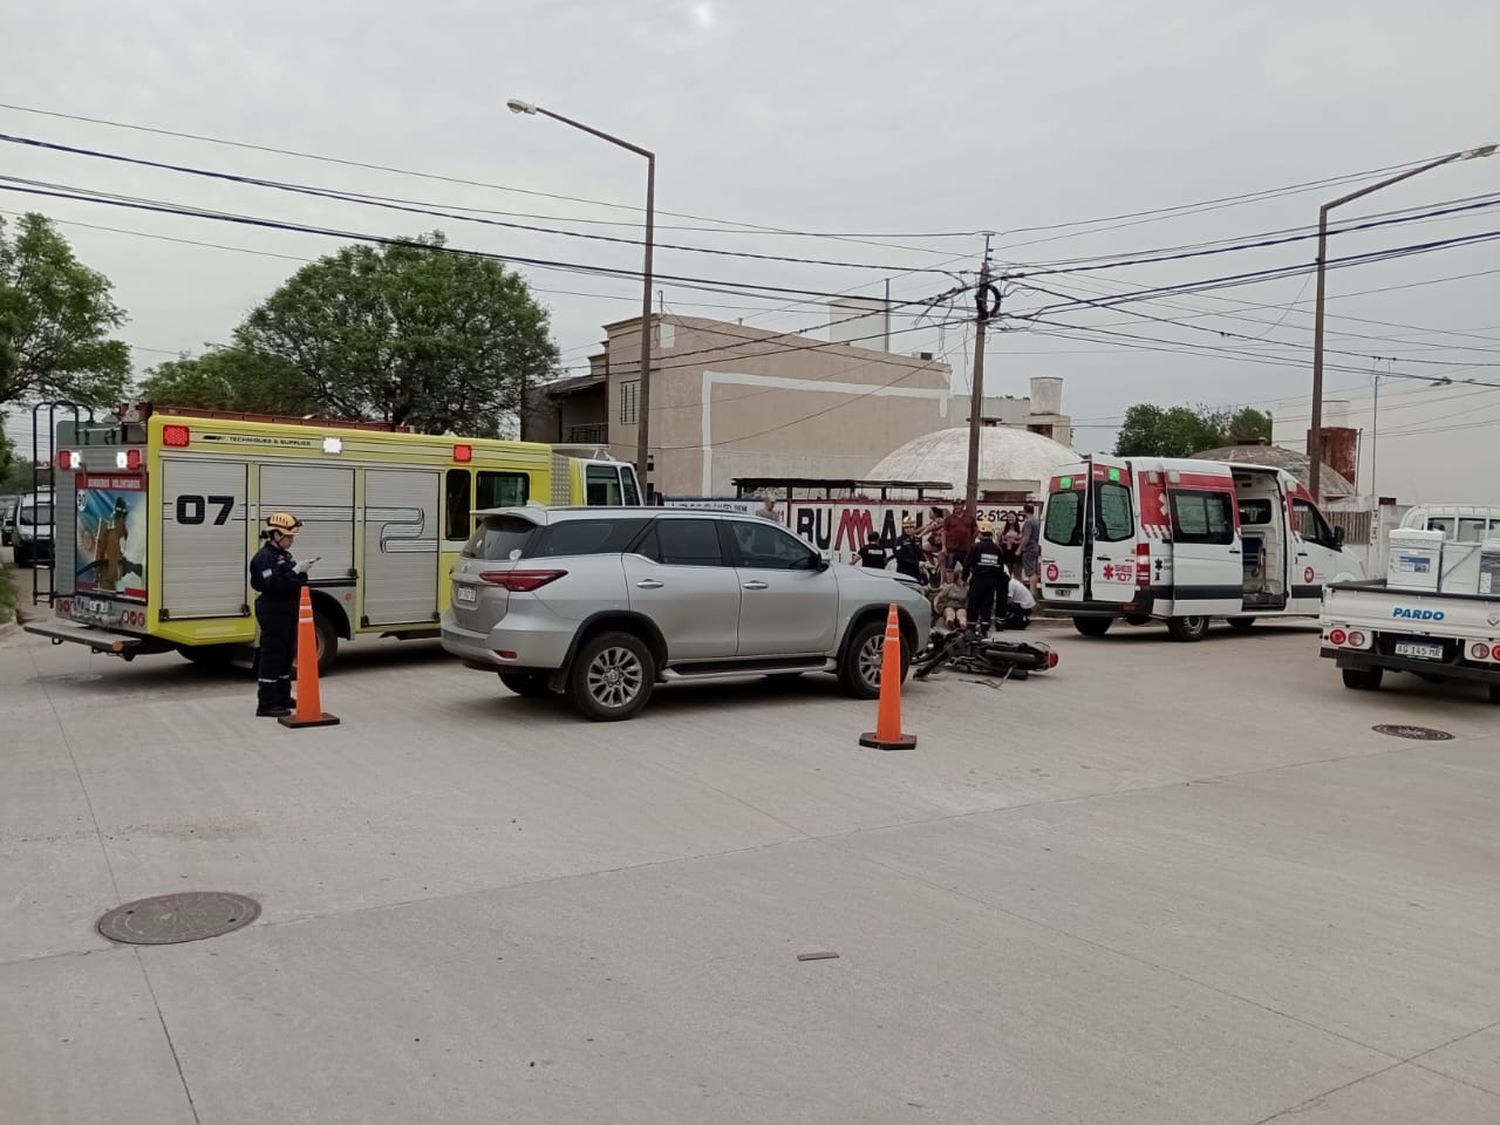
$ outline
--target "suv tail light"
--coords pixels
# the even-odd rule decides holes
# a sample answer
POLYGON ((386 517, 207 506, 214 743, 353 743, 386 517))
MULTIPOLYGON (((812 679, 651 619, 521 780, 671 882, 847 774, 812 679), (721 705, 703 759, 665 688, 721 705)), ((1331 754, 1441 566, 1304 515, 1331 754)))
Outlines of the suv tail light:
POLYGON ((479 578, 484 582, 514 592, 531 592, 564 576, 569 572, 562 570, 518 570, 504 571, 487 571, 479 573, 479 578))

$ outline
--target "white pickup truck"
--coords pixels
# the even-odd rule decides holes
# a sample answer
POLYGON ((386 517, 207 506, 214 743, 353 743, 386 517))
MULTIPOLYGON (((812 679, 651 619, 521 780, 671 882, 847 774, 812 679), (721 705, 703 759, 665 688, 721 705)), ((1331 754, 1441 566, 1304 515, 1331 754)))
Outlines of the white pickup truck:
POLYGON ((1457 679, 1487 684, 1491 703, 1500 703, 1500 595, 1435 592, 1393 588, 1384 580, 1337 582, 1324 588, 1321 655, 1336 661, 1348 689, 1377 690, 1386 671, 1411 673, 1428 682, 1457 679))

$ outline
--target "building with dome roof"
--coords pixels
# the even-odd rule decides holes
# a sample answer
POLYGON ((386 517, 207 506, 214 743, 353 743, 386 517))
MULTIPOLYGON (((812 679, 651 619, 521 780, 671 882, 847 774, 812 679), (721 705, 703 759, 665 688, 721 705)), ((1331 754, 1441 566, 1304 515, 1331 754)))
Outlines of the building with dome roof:
MULTIPOLYGON (((1193 457, 1201 459, 1281 468, 1305 483, 1308 478, 1309 459, 1305 453, 1272 445, 1257 445, 1243 444, 1215 448, 1193 453, 1193 457)), ((1357 491, 1354 485, 1330 464, 1324 461, 1321 469, 1320 490, 1324 500, 1345 500, 1355 497, 1357 491)))
MULTIPOLYGON (((984 498, 997 501, 1014 501, 1041 495, 1044 484, 1056 469, 1077 462, 1079 455, 1070 447, 1041 434, 1009 426, 985 426, 980 429, 979 489, 984 498)), ((868 474, 870 480, 940 480, 953 482, 955 495, 962 493, 967 477, 969 430, 965 427, 953 427, 911 439, 881 460, 868 474)))

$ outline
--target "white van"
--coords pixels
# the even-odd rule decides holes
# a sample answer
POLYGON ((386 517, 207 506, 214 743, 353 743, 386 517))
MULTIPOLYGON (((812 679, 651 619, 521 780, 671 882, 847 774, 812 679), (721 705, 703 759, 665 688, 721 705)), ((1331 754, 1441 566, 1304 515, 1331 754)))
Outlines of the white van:
POLYGON ((1318 616, 1323 585, 1364 577, 1361 563, 1343 548, 1342 531, 1330 528, 1301 482, 1279 468, 1199 460, 1094 456, 1073 467, 1053 471, 1044 510, 1040 563, 1042 605, 1072 616, 1075 628, 1086 636, 1102 636, 1118 617, 1135 624, 1164 619, 1173 638, 1189 642, 1203 638, 1211 618, 1220 617, 1245 630, 1259 617, 1318 616))
POLYGON ((1456 504, 1428 504, 1414 506, 1402 516, 1401 528, 1441 532, 1444 539, 1437 588, 1439 592, 1476 595, 1478 591, 1484 543, 1500 539, 1500 507, 1456 504))
POLYGON ((1440 504, 1415 505, 1403 515, 1400 526, 1407 529, 1442 530, 1446 542, 1481 543, 1487 539, 1500 537, 1500 507, 1476 505, 1440 504))

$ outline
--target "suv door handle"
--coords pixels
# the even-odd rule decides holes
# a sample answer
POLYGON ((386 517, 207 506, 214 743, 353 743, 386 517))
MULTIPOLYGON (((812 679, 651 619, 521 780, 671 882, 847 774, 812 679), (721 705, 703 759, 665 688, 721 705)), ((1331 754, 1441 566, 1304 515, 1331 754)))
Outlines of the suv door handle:
POLYGON ((742 584, 743 588, 747 590, 764 590, 768 588, 768 583, 758 580, 751 580, 742 584))
POLYGON ((1227 552, 1232 555, 1236 555, 1241 554, 1241 550, 1238 548, 1232 548, 1227 552))
POLYGON ((650 590, 663 588, 663 583, 654 579, 647 578, 639 581, 635 584, 638 588, 650 590))

